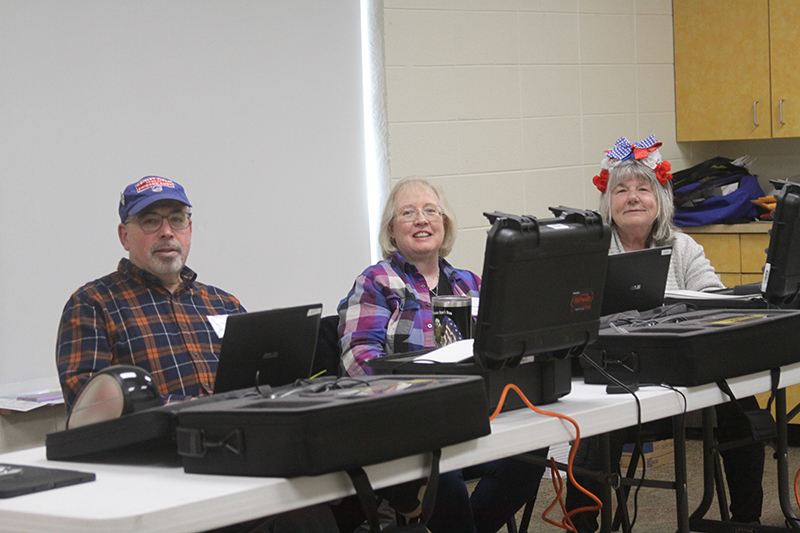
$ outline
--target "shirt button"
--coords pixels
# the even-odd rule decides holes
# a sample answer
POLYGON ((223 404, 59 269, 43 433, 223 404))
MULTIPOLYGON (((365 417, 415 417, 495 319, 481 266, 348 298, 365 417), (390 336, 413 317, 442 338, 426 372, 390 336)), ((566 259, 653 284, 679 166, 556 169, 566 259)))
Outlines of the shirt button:
POLYGON ((427 323, 427 328, 430 329, 434 326, 433 325, 429 323, 428 325, 427 323))

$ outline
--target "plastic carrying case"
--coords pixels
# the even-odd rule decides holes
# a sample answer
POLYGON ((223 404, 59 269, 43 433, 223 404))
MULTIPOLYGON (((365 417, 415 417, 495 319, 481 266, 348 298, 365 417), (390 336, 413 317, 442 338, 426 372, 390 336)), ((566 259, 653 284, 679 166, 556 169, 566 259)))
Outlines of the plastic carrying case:
POLYGON ((46 435, 46 455, 48 460, 74 460, 85 461, 100 460, 115 463, 150 463, 158 461, 180 461, 176 451, 175 432, 178 412, 191 405, 193 406, 253 395, 256 389, 243 389, 196 399, 189 402, 177 402, 138 411, 115 418, 53 433, 46 435))
MULTIPOLYGON (((571 367, 568 355, 579 352, 597 336, 611 231, 597 212, 560 207, 550 209, 556 217, 539 220, 532 216, 518 216, 497 212, 485 214, 492 224, 486 243, 480 300, 473 342, 473 358, 461 363, 433 364, 415 364, 413 359, 421 353, 395 355, 373 359, 367 362, 375 374, 398 373, 429 374, 467 374, 484 377, 491 411, 496 408, 502 391, 508 383, 515 383, 532 403, 550 404, 571 391, 571 367)), ((525 403, 515 394, 508 394, 503 410, 522 408, 525 403)))
MULTIPOLYGON (((800 311, 771 309, 748 310, 740 309, 724 309, 683 312, 659 316, 660 308, 651 315, 629 323, 616 322, 611 326, 601 329, 597 341, 585 349, 585 356, 623 383, 661 383, 676 386, 695 386, 775 368, 800 361, 800 311)), ((604 384, 609 382, 608 378, 589 363, 581 359, 585 383, 604 384)))
POLYGON ((182 462, 186 472, 230 475, 287 477, 320 474, 382 462, 455 444, 490 434, 485 388, 481 379, 473 376, 368 376, 361 378, 319 378, 273 389, 267 386, 230 392, 144 410, 113 419, 46 435, 46 451, 49 460, 105 461, 124 464, 151 464, 157 462, 182 462))
POLYGON ((315 475, 378 463, 447 446, 490 434, 486 396, 480 379, 473 376, 369 376, 357 378, 327 378, 267 396, 257 395, 187 407, 177 412, 177 448, 187 473, 291 477, 301 475, 315 475))

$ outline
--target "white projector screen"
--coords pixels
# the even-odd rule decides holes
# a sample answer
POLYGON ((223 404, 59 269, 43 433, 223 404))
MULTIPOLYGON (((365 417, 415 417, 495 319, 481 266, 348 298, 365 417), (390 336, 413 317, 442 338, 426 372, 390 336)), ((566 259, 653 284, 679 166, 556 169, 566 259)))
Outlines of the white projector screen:
POLYGON ((194 235, 188 265, 199 273, 198 280, 233 292, 250 311, 318 302, 324 305, 323 314, 329 315, 370 260, 365 171, 359 0, 149 0, 114 2, 99 0, 62 0, 51 2, 0 0, 0 177, 2 184, 0 219, 0 385, 46 380, 56 384, 55 345, 59 316, 70 294, 85 282, 111 272, 125 253, 117 238, 119 195, 124 186, 146 175, 161 175, 183 184, 194 207, 194 235))

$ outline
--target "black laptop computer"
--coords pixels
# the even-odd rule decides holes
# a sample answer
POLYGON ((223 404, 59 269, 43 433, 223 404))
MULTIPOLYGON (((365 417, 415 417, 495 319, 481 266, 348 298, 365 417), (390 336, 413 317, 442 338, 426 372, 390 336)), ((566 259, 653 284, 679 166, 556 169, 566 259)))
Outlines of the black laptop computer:
POLYGON ((314 304, 295 307, 231 315, 227 317, 214 388, 215 394, 267 384, 273 388, 289 384, 299 379, 310 378, 322 310, 322 304, 314 304))
POLYGON ((664 297, 672 250, 670 246, 609 255, 604 289, 601 314, 604 316, 632 310, 645 311, 663 305, 664 297))

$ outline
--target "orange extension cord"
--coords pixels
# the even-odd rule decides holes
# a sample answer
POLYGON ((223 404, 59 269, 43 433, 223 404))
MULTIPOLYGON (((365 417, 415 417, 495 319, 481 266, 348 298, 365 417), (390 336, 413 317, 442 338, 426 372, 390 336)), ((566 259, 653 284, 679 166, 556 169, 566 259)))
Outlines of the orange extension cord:
POLYGON ((551 458, 552 481, 556 492, 554 500, 542 514, 542 519, 548 523, 572 532, 576 530, 570 518, 577 514, 589 511, 598 511, 602 509, 602 502, 593 494, 578 483, 574 478, 572 470, 574 457, 580 440, 580 430, 578 424, 571 418, 565 415, 541 410, 532 404, 517 386, 511 383, 506 385, 501 395, 497 408, 489 419, 494 420, 501 410, 509 390, 514 390, 529 408, 539 414, 564 419, 575 427, 576 435, 569 456, 567 472, 569 480, 582 492, 590 497, 596 502, 595 506, 582 507, 567 513, 563 497, 564 483, 554 460, 551 458), (560 523, 550 518, 548 514, 557 504, 561 507, 563 519, 560 523))

